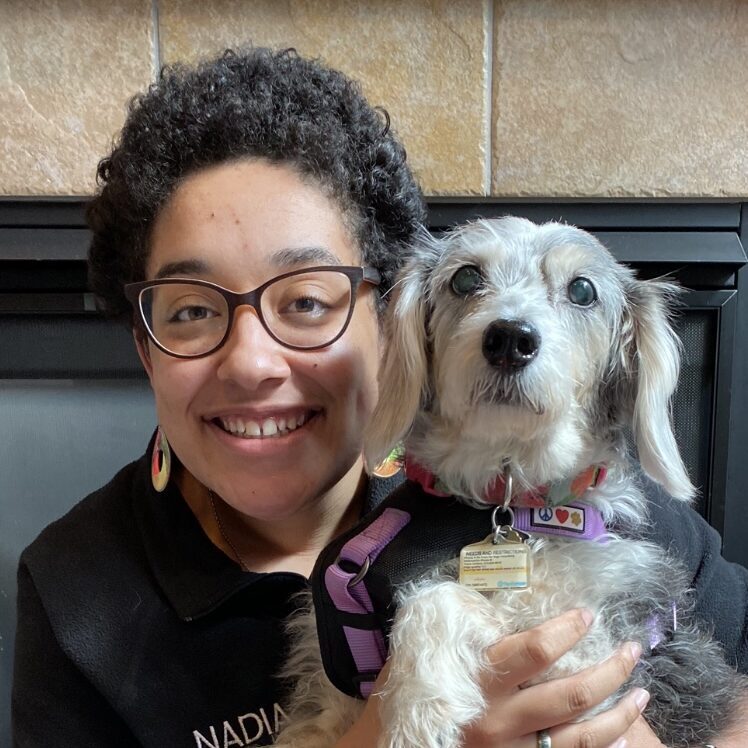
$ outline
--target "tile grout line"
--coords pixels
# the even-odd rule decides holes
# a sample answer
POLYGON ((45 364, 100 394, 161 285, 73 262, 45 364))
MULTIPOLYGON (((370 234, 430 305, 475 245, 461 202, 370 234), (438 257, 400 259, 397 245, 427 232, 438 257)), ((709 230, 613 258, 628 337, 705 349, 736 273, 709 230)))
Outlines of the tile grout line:
POLYGON ((490 195, 492 187, 492 163, 493 159, 492 144, 493 61, 493 23, 494 19, 493 8, 494 0, 484 0, 484 16, 485 38, 483 55, 485 88, 484 95, 485 118, 483 125, 483 135, 486 151, 484 165, 484 195, 490 195))
POLYGON ((153 73, 153 81, 157 80, 159 76, 161 68, 161 58, 159 18, 158 0, 151 0, 151 19, 152 23, 151 46, 152 46, 151 53, 153 73))

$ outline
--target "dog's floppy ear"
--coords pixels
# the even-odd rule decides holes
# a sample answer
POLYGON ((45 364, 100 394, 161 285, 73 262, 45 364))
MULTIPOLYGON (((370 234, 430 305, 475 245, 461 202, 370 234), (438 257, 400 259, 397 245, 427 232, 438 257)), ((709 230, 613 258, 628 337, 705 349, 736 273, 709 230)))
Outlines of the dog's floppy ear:
POLYGON ((427 310, 427 288, 429 275, 438 257, 438 241, 423 233, 414 249, 410 259, 399 275, 387 313, 383 342, 383 354, 379 370, 379 399, 364 435, 364 449, 367 466, 372 469, 388 456, 392 449, 408 433, 423 399, 428 397, 427 310))
POLYGON ((669 324, 668 307, 680 290, 672 283, 653 281, 633 281, 626 291, 627 301, 621 330, 623 363, 626 375, 633 383, 632 394, 633 400, 633 432, 642 468, 648 476, 663 486, 673 497, 686 500, 693 497, 695 490, 689 479, 675 440, 672 424, 671 399, 677 385, 680 367, 680 342, 669 324))

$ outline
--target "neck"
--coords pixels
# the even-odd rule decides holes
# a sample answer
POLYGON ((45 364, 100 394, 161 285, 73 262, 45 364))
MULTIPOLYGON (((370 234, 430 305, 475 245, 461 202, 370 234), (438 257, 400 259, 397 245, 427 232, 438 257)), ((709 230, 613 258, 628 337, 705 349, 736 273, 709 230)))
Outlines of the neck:
POLYGON ((214 493, 215 514, 208 489, 188 472, 183 469, 177 477, 177 483, 185 499, 211 541, 234 561, 250 570, 258 572, 287 571, 309 576, 319 553, 332 538, 353 526, 360 517, 366 488, 366 479, 359 459, 344 476, 330 489, 314 499, 302 505, 292 514, 281 518, 261 519, 244 513, 214 493))

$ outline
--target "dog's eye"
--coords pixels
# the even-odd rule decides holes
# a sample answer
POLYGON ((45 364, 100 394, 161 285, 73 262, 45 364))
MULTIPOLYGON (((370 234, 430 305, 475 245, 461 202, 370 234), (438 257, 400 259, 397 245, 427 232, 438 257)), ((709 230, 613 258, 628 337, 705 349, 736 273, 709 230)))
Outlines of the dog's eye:
POLYGON ((482 285, 483 280, 478 268, 474 266, 464 266, 457 270, 452 277, 451 286, 453 291, 458 295, 463 296, 471 294, 482 285))
POLYGON ((597 293, 593 284, 587 279, 583 277, 577 277, 571 281, 568 287, 568 297, 573 304, 581 306, 589 306, 597 300, 597 293))

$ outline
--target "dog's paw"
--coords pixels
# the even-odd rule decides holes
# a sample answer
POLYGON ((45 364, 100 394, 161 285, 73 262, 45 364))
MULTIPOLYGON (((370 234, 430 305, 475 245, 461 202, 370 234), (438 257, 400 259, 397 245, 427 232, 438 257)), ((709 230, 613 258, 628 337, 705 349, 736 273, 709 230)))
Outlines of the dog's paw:
POLYGON ((423 748, 455 748, 459 746, 463 727, 481 717, 485 707, 485 700, 479 684, 480 675, 486 666, 485 651, 500 637, 490 604, 480 594, 452 582, 441 581, 415 584, 404 595, 390 636, 391 660, 389 677, 382 694, 382 720, 385 733, 381 744, 382 748, 404 748, 416 745, 423 748))

